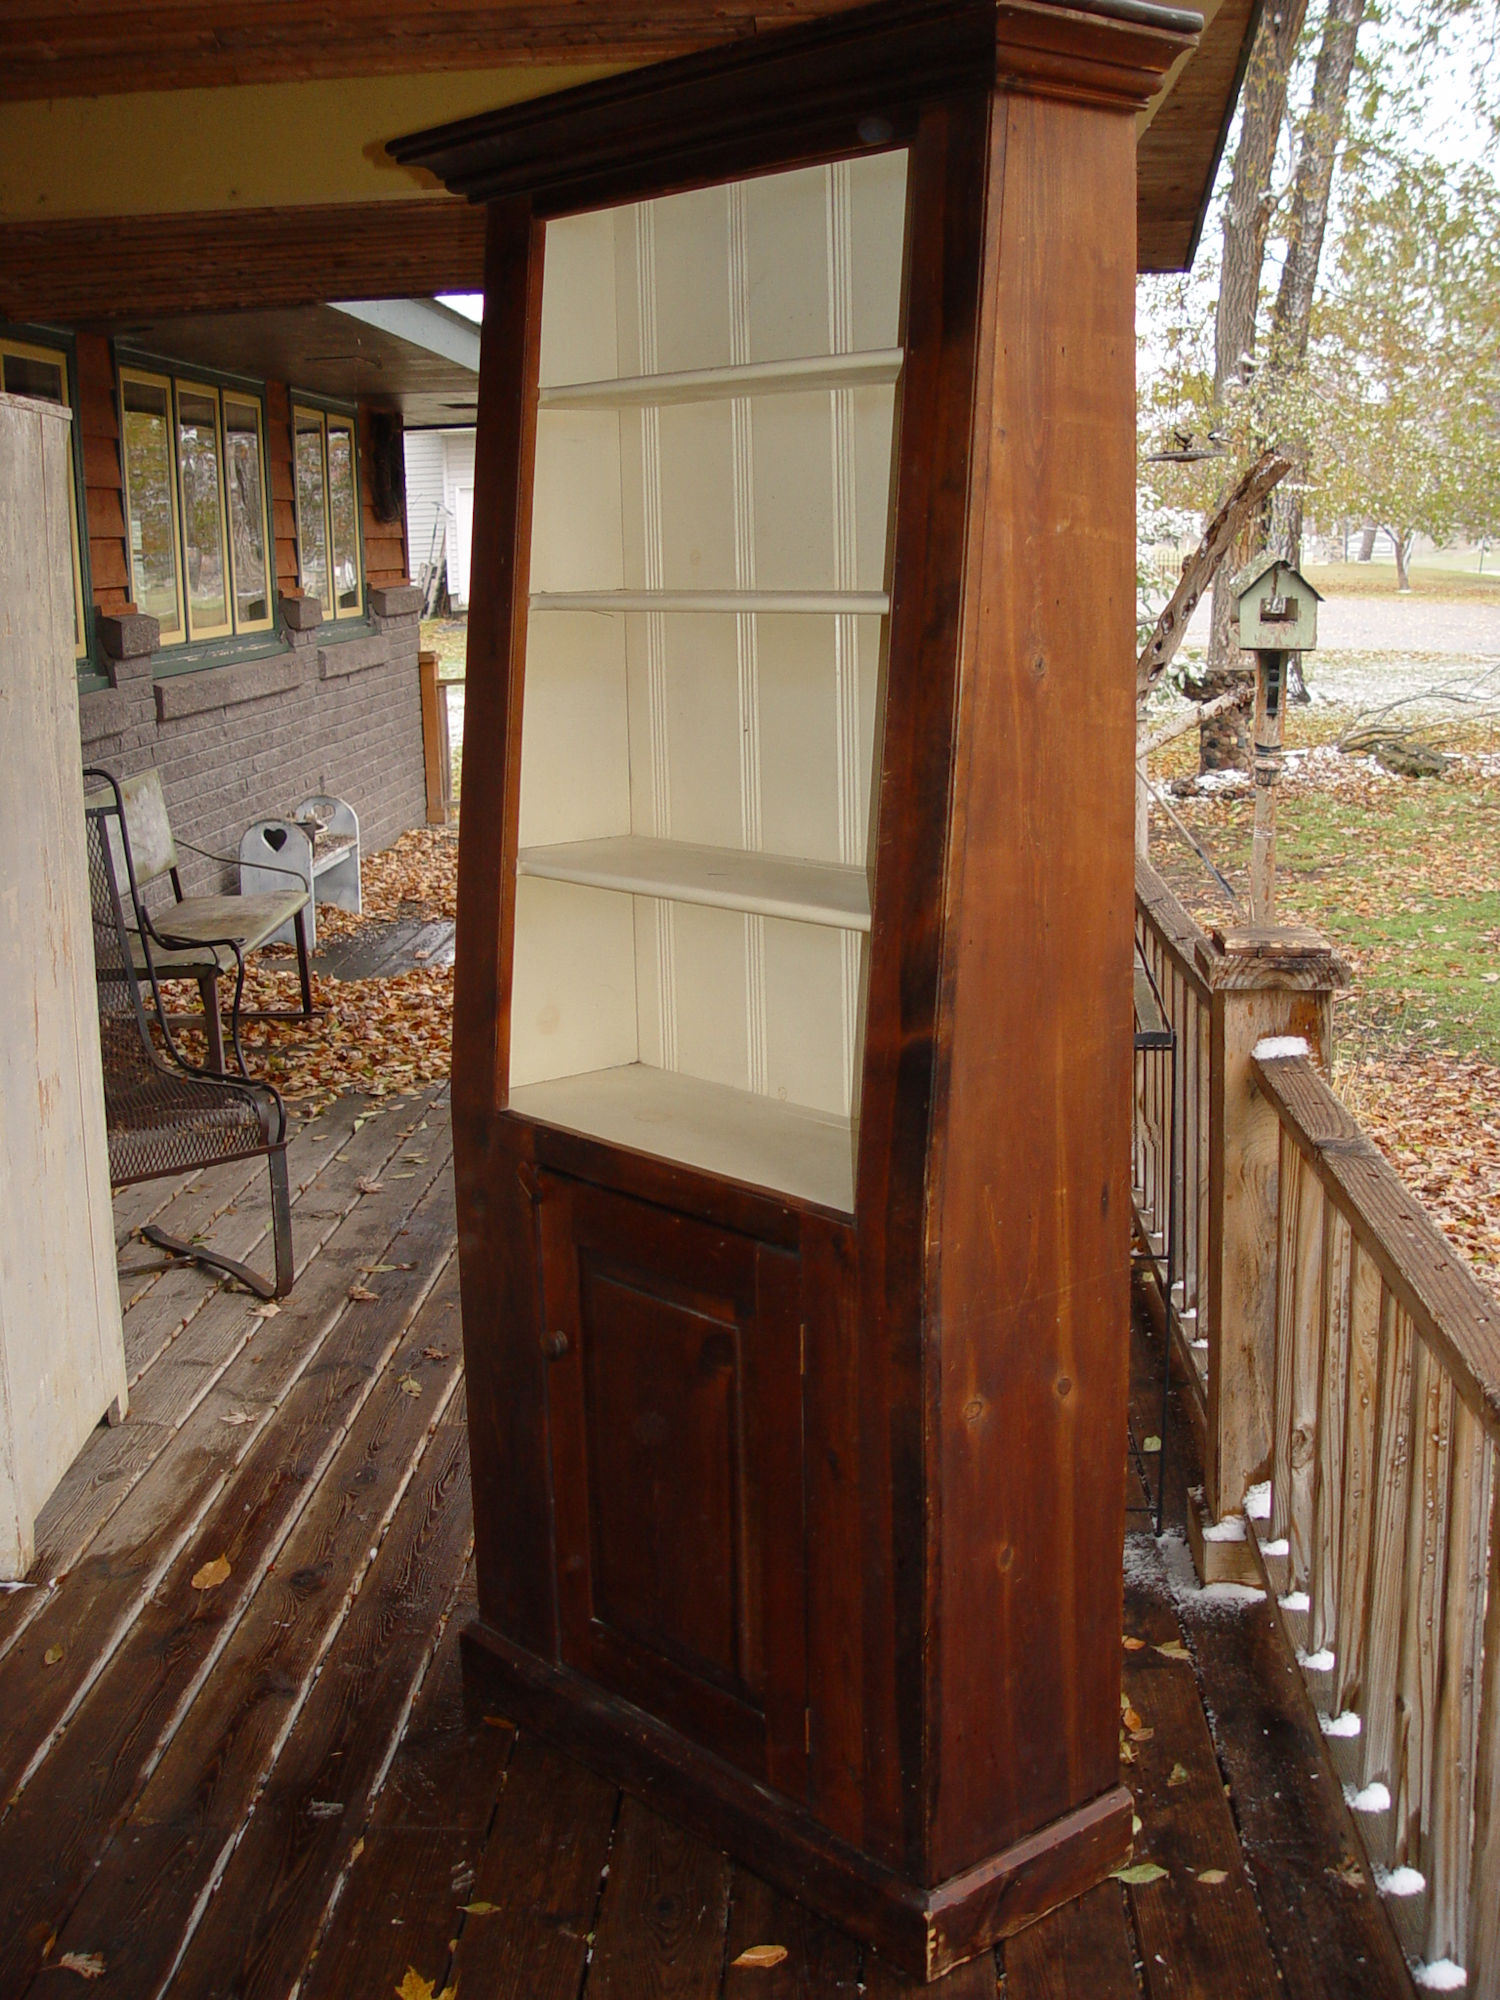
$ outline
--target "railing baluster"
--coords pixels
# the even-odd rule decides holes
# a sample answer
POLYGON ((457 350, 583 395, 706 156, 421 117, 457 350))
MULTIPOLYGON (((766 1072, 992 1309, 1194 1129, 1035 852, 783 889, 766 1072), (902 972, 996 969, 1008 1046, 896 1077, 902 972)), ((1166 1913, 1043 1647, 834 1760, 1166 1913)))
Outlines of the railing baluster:
POLYGON ((1407 1564, 1407 1528, 1412 1480, 1414 1339, 1408 1316, 1385 1294, 1382 1301, 1382 1376, 1375 1475, 1375 1513, 1372 1568, 1363 1648, 1366 1664, 1360 1784, 1382 1783, 1392 1789, 1398 1749, 1397 1701, 1407 1564))
POLYGON ((1487 1439, 1475 1415, 1459 1400, 1452 1417, 1450 1513, 1447 1524, 1447 1575, 1441 1631, 1440 1679, 1435 1726, 1427 1845, 1431 1891, 1425 1958, 1461 1962, 1467 1946, 1469 1882, 1479 1666, 1488 1557, 1489 1500, 1487 1439))
POLYGON ((1376 1513, 1375 1476, 1383 1337, 1390 1304, 1377 1267, 1356 1242, 1351 1251, 1349 1361, 1347 1376, 1342 1517, 1336 1614, 1332 1638, 1336 1658, 1335 1711, 1364 1710, 1365 1630, 1376 1513))
POLYGON ((1408 1525, 1408 1581, 1397 1702, 1404 1724, 1392 1792, 1395 1815, 1395 1860, 1429 1871, 1423 1831, 1429 1826, 1432 1784, 1451 1479, 1452 1383, 1426 1345, 1418 1341, 1414 1360, 1413 1437, 1413 1479, 1408 1525))
POLYGON ((1481 1682, 1477 1691, 1474 1772, 1473 1848, 1469 1874, 1469 1930, 1465 1958, 1471 2000, 1500 2000, 1500 1877, 1500 1463, 1495 1441, 1491 1437, 1486 1444, 1487 1478, 1490 1500, 1486 1555, 1487 1603, 1480 1650, 1481 1682))
POLYGON ((1315 1463, 1309 1651, 1318 1654, 1331 1644, 1337 1624, 1343 1526, 1345 1431, 1351 1309, 1352 1233, 1348 1222, 1336 1205, 1324 1200, 1323 1281, 1319 1322, 1321 1358, 1315 1463))

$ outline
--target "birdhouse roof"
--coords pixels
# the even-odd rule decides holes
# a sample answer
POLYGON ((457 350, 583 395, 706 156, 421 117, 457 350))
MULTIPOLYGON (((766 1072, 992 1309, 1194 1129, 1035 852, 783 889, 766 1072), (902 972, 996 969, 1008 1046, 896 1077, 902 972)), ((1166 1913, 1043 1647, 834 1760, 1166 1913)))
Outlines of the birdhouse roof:
POLYGON ((1230 586, 1233 597, 1238 601, 1271 572, 1279 569, 1290 579, 1294 579, 1298 587, 1308 592, 1315 601, 1323 602, 1323 595, 1290 563, 1267 550, 1254 559, 1235 576, 1230 586))

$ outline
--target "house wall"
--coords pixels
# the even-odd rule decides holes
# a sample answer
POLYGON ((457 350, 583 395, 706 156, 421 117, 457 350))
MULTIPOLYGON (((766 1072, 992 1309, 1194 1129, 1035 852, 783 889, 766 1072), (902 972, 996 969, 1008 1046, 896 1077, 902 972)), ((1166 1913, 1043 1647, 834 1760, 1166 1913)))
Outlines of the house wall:
POLYGON ((406 507, 409 544, 414 576, 419 575, 434 546, 434 528, 444 504, 444 465, 446 432, 434 430, 407 431, 404 440, 406 479, 406 507))
POLYGON ((445 433, 444 480, 444 502, 449 514, 451 551, 448 572, 450 592, 456 604, 467 607, 470 591, 470 548, 472 537, 473 493, 475 478, 476 433, 473 428, 445 433))
MULTIPOLYGON (((427 816, 418 667, 418 593, 408 584, 405 520, 379 521, 373 501, 374 413, 363 405, 357 415, 367 620, 323 621, 319 607, 300 592, 294 506, 290 390, 284 382, 266 384, 267 447, 279 606, 279 651, 158 676, 158 626, 131 603, 113 358, 103 337, 79 335, 76 352, 95 639, 94 668, 110 685, 79 693, 83 758, 125 776, 152 765, 161 772, 175 833, 219 855, 236 856, 241 834, 253 820, 292 812, 309 794, 328 792, 349 800, 359 816, 363 849, 375 852, 427 816)), ((183 853, 183 884, 192 894, 237 887, 237 868, 183 853)))

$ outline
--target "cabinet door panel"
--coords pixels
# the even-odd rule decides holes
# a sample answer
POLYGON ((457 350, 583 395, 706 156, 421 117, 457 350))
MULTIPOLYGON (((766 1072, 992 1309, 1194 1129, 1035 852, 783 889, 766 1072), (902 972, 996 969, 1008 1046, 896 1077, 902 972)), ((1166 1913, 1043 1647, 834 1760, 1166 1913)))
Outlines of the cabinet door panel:
POLYGON ((562 1659, 760 1777, 801 1792, 805 1767, 805 1611, 801 1446, 801 1370, 796 1258, 782 1249, 550 1174, 542 1184, 542 1244, 549 1350, 549 1409, 562 1659))

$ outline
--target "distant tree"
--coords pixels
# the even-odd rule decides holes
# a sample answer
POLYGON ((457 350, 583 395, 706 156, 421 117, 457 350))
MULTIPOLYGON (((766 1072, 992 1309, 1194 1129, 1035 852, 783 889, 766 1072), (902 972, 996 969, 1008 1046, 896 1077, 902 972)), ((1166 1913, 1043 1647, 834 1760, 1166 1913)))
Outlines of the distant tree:
POLYGON ((1362 163, 1345 192, 1344 224, 1328 286, 1313 315, 1306 412, 1316 438, 1317 511, 1326 519, 1372 519, 1388 532, 1395 548, 1398 589, 1409 589, 1408 561, 1416 534, 1444 544, 1462 529, 1478 540, 1500 530, 1500 187, 1483 168, 1454 174, 1431 161, 1372 156, 1362 163))

